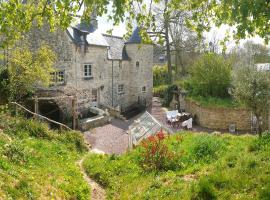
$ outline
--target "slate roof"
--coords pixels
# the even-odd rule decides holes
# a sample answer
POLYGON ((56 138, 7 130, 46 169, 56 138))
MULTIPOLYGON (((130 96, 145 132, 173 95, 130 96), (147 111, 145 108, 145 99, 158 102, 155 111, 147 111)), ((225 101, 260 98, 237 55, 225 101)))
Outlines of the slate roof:
POLYGON ((128 41, 125 43, 134 43, 138 44, 142 42, 142 39, 140 35, 140 28, 138 27, 136 27, 128 41))
POLYGON ((106 34, 103 34, 103 36, 107 42, 110 48, 109 47, 108 57, 109 59, 124 60, 128 60, 129 58, 127 54, 125 46, 125 42, 123 38, 122 37, 114 36, 106 34))
POLYGON ((78 24, 67 29, 68 33, 71 38, 75 43, 80 44, 87 42, 88 44, 100 46, 109 46, 107 42, 99 30, 94 28, 94 26, 90 23, 88 23, 82 22, 78 24))
POLYGON ((102 46, 109 47, 108 52, 108 59, 119 60, 128 60, 130 59, 127 53, 125 45, 129 43, 134 43, 139 44, 142 40, 139 33, 140 31, 139 27, 136 28, 127 42, 126 43, 122 37, 114 36, 106 34, 103 34, 90 23, 89 23, 82 22, 78 24, 68 28, 67 30, 67 34, 69 35, 73 42, 80 45, 86 43, 92 45, 102 46))

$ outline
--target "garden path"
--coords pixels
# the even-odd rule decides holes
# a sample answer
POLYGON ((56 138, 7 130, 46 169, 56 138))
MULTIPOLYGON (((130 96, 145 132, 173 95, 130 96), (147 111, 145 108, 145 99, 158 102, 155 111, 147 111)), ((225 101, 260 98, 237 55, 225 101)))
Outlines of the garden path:
POLYGON ((105 200, 106 198, 106 193, 104 189, 97 183, 89 177, 85 171, 85 169, 83 167, 83 162, 87 155, 83 157, 78 163, 78 164, 83 175, 83 177, 90 187, 91 189, 91 195, 90 199, 95 200, 105 200))

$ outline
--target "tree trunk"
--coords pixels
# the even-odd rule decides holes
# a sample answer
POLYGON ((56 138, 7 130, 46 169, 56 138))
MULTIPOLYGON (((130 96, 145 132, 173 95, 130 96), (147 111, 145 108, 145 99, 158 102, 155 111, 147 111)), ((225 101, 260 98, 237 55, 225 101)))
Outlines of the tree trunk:
POLYGON ((257 118, 257 122, 258 132, 259 137, 262 137, 262 128, 260 119, 260 115, 259 114, 255 114, 256 118, 257 118))
POLYGON ((176 49, 175 54, 175 73, 177 76, 178 72, 178 67, 179 69, 178 62, 178 52, 176 49))
POLYGON ((165 37, 166 48, 167 58, 167 63, 169 79, 169 84, 173 83, 172 82, 172 72, 171 55, 170 45, 169 34, 169 17, 167 12, 168 6, 168 0, 165 0, 164 18, 165 37))

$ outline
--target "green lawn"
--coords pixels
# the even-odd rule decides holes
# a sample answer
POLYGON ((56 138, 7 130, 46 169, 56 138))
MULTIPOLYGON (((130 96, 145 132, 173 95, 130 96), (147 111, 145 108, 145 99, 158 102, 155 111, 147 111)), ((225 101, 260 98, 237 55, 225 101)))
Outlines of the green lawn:
POLYGON ((6 115, 0 117, 0 129, 4 129, 0 133, 0 199, 76 199, 89 199, 90 193, 89 187, 84 180, 79 168, 76 163, 86 152, 84 145, 82 136, 76 132, 63 132, 59 133, 55 131, 50 131, 45 125, 35 121, 16 118, 12 118, 6 115))
POLYGON ((140 146, 125 155, 119 156, 89 155, 83 164, 89 176, 105 187, 109 199, 160 199, 164 200, 185 199, 201 200, 222 199, 231 200, 240 199, 244 200, 251 199, 270 199, 270 136, 269 134, 262 139, 252 136, 247 135, 241 136, 233 136, 228 134, 220 135, 197 134, 187 133, 180 133, 164 140, 171 151, 178 155, 172 168, 162 171, 146 171, 142 166, 142 157, 143 147, 140 146))

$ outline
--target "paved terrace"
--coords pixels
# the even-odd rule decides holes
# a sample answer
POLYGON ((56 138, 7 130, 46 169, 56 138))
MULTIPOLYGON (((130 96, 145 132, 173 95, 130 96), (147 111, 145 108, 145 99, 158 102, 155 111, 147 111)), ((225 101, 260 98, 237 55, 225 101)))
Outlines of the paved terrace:
MULTIPOLYGON (((136 119, 141 115, 139 115, 131 119, 125 121, 118 119, 112 119, 111 123, 101 127, 98 127, 84 133, 85 138, 89 144, 91 144, 93 151, 99 151, 103 152, 107 154, 121 154, 127 151, 128 147, 128 135, 127 133, 129 125, 131 125, 135 119, 136 119)), ((178 132, 184 130, 181 128, 174 128, 168 125, 166 121, 166 109, 162 107, 161 101, 157 98, 153 98, 152 108, 147 111, 160 122, 164 125, 168 126, 173 132, 178 132)), ((195 132, 205 131, 203 132, 213 132, 213 130, 206 129, 195 125, 192 130, 195 132)))

